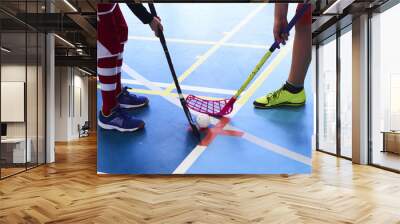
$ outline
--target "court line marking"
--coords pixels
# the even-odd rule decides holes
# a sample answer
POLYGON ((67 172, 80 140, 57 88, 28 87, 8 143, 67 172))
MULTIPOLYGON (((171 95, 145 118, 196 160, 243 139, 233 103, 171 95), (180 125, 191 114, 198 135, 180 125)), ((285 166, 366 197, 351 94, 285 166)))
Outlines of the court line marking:
MULTIPOLYGON (((234 111, 229 115, 227 117, 231 118, 239 112, 242 107, 246 104, 249 99, 261 85, 265 80, 276 68, 282 61, 288 53, 288 49, 293 43, 292 39, 288 44, 281 48, 277 56, 273 58, 272 62, 262 71, 260 76, 253 82, 246 92, 246 94, 241 96, 236 104, 235 103, 234 111)), ((266 146, 274 146, 273 144, 266 141, 251 134, 235 128, 228 124, 225 129, 229 127, 233 130, 240 131, 244 132, 245 139, 266 149, 270 149, 266 146)), ((279 148, 275 147, 270 150, 285 156, 289 158, 297 161, 306 162, 305 164, 309 165, 312 163, 307 163, 307 160, 301 159, 301 155, 293 154, 286 152, 292 152, 292 151, 279 146, 279 148)), ((201 154, 196 154, 192 155, 189 161, 185 161, 184 163, 192 162, 188 168, 185 172, 197 161, 201 154), (196 156, 196 158, 192 158, 196 156)), ((185 167, 188 165, 185 163, 185 167)), ((201 151, 202 153, 205 149, 201 151)), ((182 170, 179 171, 182 172, 182 170)))
MULTIPOLYGON (((253 90, 253 93, 248 96, 251 96, 254 92, 253 90)), ((180 104, 175 104, 178 105, 180 108, 180 104)), ((289 150, 287 150, 290 152, 293 152, 289 150)), ((199 155, 200 155, 203 153, 201 152, 199 155)), ((247 100, 243 101, 246 102, 247 102, 247 100)), ((152 83, 150 82, 146 84, 152 83)), ((167 98, 168 100, 168 97, 164 97, 167 98)), ((203 152, 205 150, 204 148, 203 152)), ((259 87, 255 88, 256 89, 259 87)), ((253 136, 252 134, 251 136, 253 136)), ((261 140, 263 140, 262 138, 261 140)), ((157 39, 156 38, 156 40, 157 40, 157 39)), ((250 89, 250 88, 249 87, 249 89, 250 89)), ((238 101, 238 103, 239 103, 239 102, 238 101)), ((244 104, 243 103, 243 105, 244 105, 244 104)), ((257 137, 256 136, 256 138, 257 138, 257 137)), ((251 138, 250 137, 250 139, 251 139, 251 138)), ((284 148, 283 147, 283 149, 284 149, 284 148)), ((186 159, 186 158, 185 157, 185 159, 186 159)), ((189 167, 190 169, 190 166, 189 167)))
POLYGON ((230 43, 225 43, 221 46, 233 47, 246 48, 257 49, 261 49, 266 50, 269 48, 265 45, 251 44, 240 43, 236 43, 232 42, 230 43))
MULTIPOLYGON (((170 38, 166 38, 166 41, 173 43, 191 44, 196 45, 215 45, 219 43, 217 41, 197 40, 190 39, 170 38)), ((265 50, 269 48, 265 45, 259 44, 251 44, 241 43, 229 42, 227 43, 222 43, 221 46, 232 47, 246 48, 259 49, 263 49, 265 50)), ((133 40, 150 41, 154 41, 158 43, 159 39, 155 37, 137 36, 129 36, 128 39, 133 40)))
MULTIPOLYGON (((299 153, 290 150, 278 145, 272 143, 264 139, 258 137, 240 129, 234 127, 234 126, 227 124, 224 128, 224 130, 228 130, 233 131, 242 132, 243 134, 242 138, 247 141, 259 146, 267 151, 275 153, 285 157, 291 159, 309 166, 312 164, 312 159, 299 153)), ((179 165, 172 174, 185 174, 192 166, 198 159, 207 148, 209 146, 197 145, 192 151, 179 165)))
MULTIPOLYGON (((215 93, 217 94, 232 95, 235 93, 235 90, 224 89, 218 88, 214 88, 199 86, 185 85, 181 85, 181 89, 184 90, 190 90, 198 92, 215 93)), ((137 80, 127 79, 121 79, 121 82, 127 84, 136 85, 140 85, 144 86, 146 85, 137 80)), ((150 82, 154 85, 159 87, 164 88, 168 87, 170 84, 171 83, 154 82, 150 82)))
MULTIPOLYGON (((267 151, 275 153, 285 157, 291 159, 309 166, 312 164, 312 159, 308 157, 285 148, 258 137, 242 130, 235 128, 234 129, 232 125, 228 125, 223 129, 226 130, 239 131, 244 133, 241 138, 259 146, 267 151)), ((186 173, 198 159, 207 148, 207 146, 203 146, 197 145, 192 151, 179 165, 172 174, 186 174, 186 173)))
POLYGON ((271 74, 282 61, 286 56, 288 53, 288 49, 292 47, 293 43, 293 39, 292 39, 286 44, 287 45, 283 47, 282 46, 280 51, 263 73, 257 77, 247 90, 246 94, 243 94, 239 100, 238 101, 242 103, 240 104, 245 104, 249 99, 255 92, 264 82, 267 77, 271 74))
MULTIPOLYGON (((181 82, 189 76, 196 69, 204 62, 215 52, 222 46, 222 44, 229 40, 231 37, 239 31, 267 5, 263 4, 262 4, 250 13, 226 35, 221 39, 214 45, 193 64, 180 76, 178 77, 178 81, 181 82)), ((164 90, 164 94, 166 94, 172 91, 175 87, 176 86, 172 83, 171 85, 164 90)))
POLYGON ((189 155, 185 157, 185 158, 173 172, 172 174, 185 174, 187 171, 198 158, 205 150, 208 147, 206 146, 197 145, 189 154, 189 155))
POLYGON ((241 108, 245 105, 250 98, 258 89, 265 81, 272 72, 279 66, 282 61, 287 55, 289 50, 288 49, 292 47, 293 43, 293 40, 291 40, 283 47, 281 47, 281 49, 277 55, 278 56, 274 57, 270 64, 269 63, 263 72, 252 82, 252 84, 248 88, 245 93, 241 95, 237 102, 238 104, 234 109, 231 114, 227 116, 231 118, 239 112, 241 108))
MULTIPOLYGON (((231 130, 240 131, 245 134, 241 137, 246 140, 255 144, 267 150, 277 153, 286 157, 303 163, 307 165, 311 165, 311 158, 305 156, 280 146, 276 145, 258 137, 247 132, 241 130, 233 126, 228 124, 225 128, 227 130, 231 130)), ((178 166, 174 171, 173 174, 185 174, 207 148, 206 146, 197 145, 185 158, 178 166)), ((146 87, 152 90, 157 91, 161 90, 161 88, 156 86, 127 65, 128 64, 123 64, 122 69, 131 77, 135 79, 139 80, 146 85, 146 87)), ((170 102, 176 105, 181 108, 179 100, 170 96, 160 95, 165 98, 170 102)), ((213 117, 212 122, 213 124, 217 123, 219 120, 213 117)), ((190 111, 197 116, 199 113, 195 111, 190 111)), ((267 70, 269 68, 265 68, 263 72, 267 70)))
MULTIPOLYGON (((238 100, 235 105, 234 110, 228 117, 232 118, 235 114, 239 112, 241 108, 245 105, 250 98, 255 92, 264 82, 267 77, 272 73, 285 57, 288 53, 288 49, 292 47, 293 43, 293 40, 290 40, 286 46, 282 47, 277 56, 273 58, 272 62, 269 64, 267 66, 250 86, 247 90, 243 92, 238 100)), ((188 90, 192 90, 200 92, 227 94, 232 95, 236 91, 223 89, 204 87, 193 86, 185 85, 181 85, 182 89, 188 90)), ((157 91, 153 91, 142 89, 132 89, 133 92, 144 94, 159 95, 164 95, 161 88, 157 91)), ((123 79, 122 81, 129 84, 138 84, 142 85, 147 86, 146 83, 141 82, 137 80, 133 80, 123 79)), ((153 82, 147 81, 155 86, 164 87, 169 84, 165 83, 153 82)), ((207 97, 203 98, 210 99, 220 99, 222 98, 207 97)), ((179 95, 170 93, 168 95, 172 94, 175 98, 179 95)), ((213 122, 214 125, 217 122, 213 122)))
POLYGON ((307 165, 311 165, 312 163, 312 159, 299 153, 290 150, 286 148, 270 142, 264 139, 258 137, 250 133, 237 128, 231 125, 227 124, 224 129, 226 130, 239 131, 244 133, 242 137, 242 138, 259 146, 269 151, 271 151, 302 163, 307 165))
MULTIPOLYGON (((173 172, 172 174, 185 174, 185 173, 197 159, 203 152, 203 151, 208 147, 204 146, 197 145, 185 158, 173 172)), ((142 76, 133 69, 127 65, 128 64, 123 63, 122 70, 126 72, 128 75, 134 79, 138 80, 148 88, 154 91, 159 91, 162 89, 161 88, 157 86, 152 82, 148 80, 142 76)), ((182 108, 182 107, 178 99, 179 98, 172 98, 168 95, 164 95, 162 94, 159 96, 163 97, 180 108, 182 108)), ((217 119, 214 118, 211 120, 214 125, 217 121, 217 119)), ((190 111, 196 115, 200 114, 199 113, 195 111, 190 111)))
POLYGON ((284 156, 293 160, 295 160, 304 164, 311 166, 312 162, 312 159, 308 157, 290 150, 260 138, 256 136, 246 132, 243 133, 245 134, 241 137, 263 148, 276 153, 284 156))
MULTIPOLYGON (((164 92, 155 90, 141 89, 132 88, 127 91, 137 94, 142 94, 153 95, 162 96, 164 92)), ((213 100, 220 100, 225 98, 212 97, 208 96, 207 96, 198 96, 204 99, 213 100)), ((166 96, 174 98, 178 98, 179 96, 179 94, 177 93, 170 93, 166 96)), ((190 94, 182 94, 184 97, 185 98, 190 94)))
POLYGON ((141 94, 154 95, 161 95, 162 93, 162 89, 161 91, 157 90, 142 89, 132 88, 127 91, 137 94, 141 94))
MULTIPOLYGON (((310 164, 311 158, 305 157, 294 152, 279 146, 273 144, 248 133, 247 134, 245 139, 258 145, 268 150, 276 152, 285 156, 297 158, 293 160, 299 161, 299 160, 308 165, 310 164), (274 150, 267 148, 267 146, 270 147, 272 146, 274 150)), ((204 151, 205 151, 206 147, 202 148, 196 147, 192 151, 177 168, 173 173, 179 173, 184 174, 192 165, 204 151)), ((274 69, 275 65, 268 73, 266 68, 262 73, 249 88, 249 89, 253 90, 245 95, 243 94, 244 99, 242 99, 240 105, 244 105, 248 100, 253 93, 260 87, 262 83, 274 69)), ((197 41, 197 44, 210 44, 210 42, 204 41, 200 41, 202 42, 197 41)), ((189 43, 189 40, 177 40, 183 43, 189 43)), ((201 60, 202 58, 205 62, 204 55, 198 59, 201 60)), ((240 110, 241 106, 236 110, 236 112, 240 110)), ((170 91, 172 92, 173 86, 170 91)), ((282 55, 281 50, 280 55, 282 55)), ((197 64, 196 68, 199 66, 197 64)), ((185 77, 187 77, 190 73, 185 77)), ((269 68, 270 66, 266 67, 269 68)), ((281 57, 284 58, 284 56, 281 57)))
MULTIPOLYGON (((146 93, 153 94, 155 94, 160 96, 164 98, 171 103, 179 107, 180 108, 182 108, 181 104, 178 98, 177 99, 178 94, 174 93, 171 93, 167 95, 162 94, 163 90, 163 89, 155 85, 150 81, 145 78, 145 77, 141 75, 128 65, 124 63, 123 62, 122 69, 122 70, 126 72, 130 77, 137 80, 145 85, 150 90, 146 93), (173 96, 176 95, 176 97, 173 96)), ((191 111, 192 115, 193 114, 197 116, 201 113, 195 111, 191 111)), ((215 124, 217 121, 215 119, 211 119, 212 124, 215 124)))
POLYGON ((163 89, 155 85, 150 81, 148 80, 126 64, 124 62, 121 69, 127 73, 125 74, 127 74, 134 79, 137 80, 145 85, 146 87, 155 92, 159 92, 160 94, 160 96, 164 97, 168 101, 176 105, 180 108, 182 108, 178 99, 170 96, 171 95, 166 95, 162 94, 163 90, 163 89))
MULTIPOLYGON (((163 90, 157 90, 143 89, 131 88, 127 91, 137 94, 142 94, 153 95, 162 96, 163 92, 163 90)), ((198 96, 204 99, 215 100, 220 100, 224 98, 206 96, 198 96)), ((176 93, 170 93, 169 92, 168 97, 177 98, 180 96, 176 93)), ((97 89, 101 90, 101 86, 99 85, 97 85, 97 89)), ((186 98, 188 95, 189 94, 184 94, 182 95, 186 98)))

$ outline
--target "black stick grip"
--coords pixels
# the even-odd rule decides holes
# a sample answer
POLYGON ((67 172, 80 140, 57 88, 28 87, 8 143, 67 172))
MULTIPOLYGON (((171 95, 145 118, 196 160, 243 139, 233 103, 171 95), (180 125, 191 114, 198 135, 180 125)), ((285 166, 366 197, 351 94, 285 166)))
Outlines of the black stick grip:
POLYGON ((148 3, 150 11, 153 16, 157 16, 157 12, 156 11, 153 3, 148 3))
MULTIPOLYGON (((168 64, 170 70, 174 81, 175 86, 179 95, 179 98, 184 112, 192 129, 194 133, 199 139, 200 141, 200 133, 195 124, 191 116, 189 109, 187 108, 187 104, 185 98, 183 98, 182 90, 181 90, 178 78, 177 77, 172 61, 171 57, 168 50, 165 38, 163 33, 160 29, 159 32, 159 39, 160 41, 166 57, 168 64)), ((152 15, 157 17, 157 13, 153 3, 148 3, 150 11, 152 15)), ((128 7, 130 4, 132 3, 128 3, 128 7)))

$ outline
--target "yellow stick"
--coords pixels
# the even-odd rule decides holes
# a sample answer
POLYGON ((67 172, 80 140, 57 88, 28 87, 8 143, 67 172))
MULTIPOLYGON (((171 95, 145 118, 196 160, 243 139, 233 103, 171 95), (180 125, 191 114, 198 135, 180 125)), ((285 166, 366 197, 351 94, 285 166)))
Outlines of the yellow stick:
POLYGON ((272 53, 271 51, 267 51, 261 59, 253 70, 250 74, 246 80, 242 85, 239 90, 235 93, 234 98, 238 98, 241 93, 246 89, 249 84, 253 79, 255 76, 259 71, 264 64, 271 55, 272 53))

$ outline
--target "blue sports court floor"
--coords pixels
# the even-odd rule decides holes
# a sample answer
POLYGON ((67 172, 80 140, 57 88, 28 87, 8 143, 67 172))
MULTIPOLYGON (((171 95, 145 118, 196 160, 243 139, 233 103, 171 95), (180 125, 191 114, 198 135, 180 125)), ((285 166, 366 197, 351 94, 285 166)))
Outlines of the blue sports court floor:
MULTIPOLYGON (((98 129, 98 173, 117 174, 257 174, 307 173, 311 172, 311 139, 314 127, 313 120, 314 105, 310 71, 306 81, 307 102, 305 106, 300 108, 284 108, 265 110, 254 109, 252 103, 254 99, 270 91, 280 88, 285 81, 290 68, 292 41, 272 55, 235 106, 235 111, 223 121, 214 120, 219 126, 204 134, 211 141, 201 144, 192 136, 183 112, 180 107, 165 57, 158 39, 153 34, 148 26, 141 23, 124 4, 120 4, 129 27, 129 40, 125 48, 122 78, 123 85, 130 86, 135 94, 146 95, 150 100, 150 107, 131 112, 146 122, 146 130, 132 133, 122 133, 98 129)), ((244 81, 255 65, 273 42, 272 29, 274 4, 155 4, 157 11, 162 20, 169 50, 184 93, 219 98, 229 98, 244 81)), ((296 4, 290 5, 289 20, 293 15, 296 4)), ((101 109, 101 94, 98 90, 98 108, 101 109)), ((292 30, 291 41, 295 37, 292 30)))

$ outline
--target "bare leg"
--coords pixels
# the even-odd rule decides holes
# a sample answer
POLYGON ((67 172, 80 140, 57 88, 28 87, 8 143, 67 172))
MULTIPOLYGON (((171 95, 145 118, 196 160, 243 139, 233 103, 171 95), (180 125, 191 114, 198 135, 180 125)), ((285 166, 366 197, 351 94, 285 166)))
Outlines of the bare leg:
POLYGON ((303 86, 307 71, 311 61, 311 48, 312 50, 311 41, 312 36, 311 31, 311 23, 299 23, 295 25, 296 31, 294 41, 292 56, 292 62, 288 80, 289 83, 295 86, 303 86))

